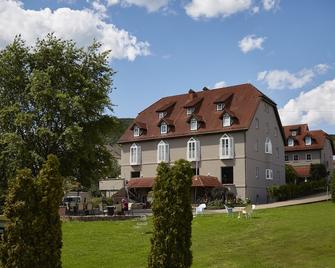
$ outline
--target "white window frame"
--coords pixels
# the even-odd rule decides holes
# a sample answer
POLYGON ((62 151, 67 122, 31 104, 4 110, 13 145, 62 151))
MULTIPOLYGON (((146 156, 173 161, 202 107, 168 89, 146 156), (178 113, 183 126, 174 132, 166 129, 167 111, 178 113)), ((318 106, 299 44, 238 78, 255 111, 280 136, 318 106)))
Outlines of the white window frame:
POLYGON ((268 154, 272 154, 272 143, 269 137, 267 137, 265 143, 265 153, 268 154))
POLYGON ((310 136, 306 136, 305 139, 305 145, 309 146, 312 145, 312 138, 310 136))
POLYGON ((220 139, 220 144, 219 151, 220 159, 233 159, 234 157, 234 141, 233 137, 229 136, 226 134, 224 134, 220 139))
POLYGON ((265 172, 265 178, 268 180, 272 180, 273 178, 273 170, 271 169, 266 169, 265 172))
POLYGON ((135 137, 141 136, 140 135, 140 128, 138 126, 134 126, 133 132, 134 136, 135 137))
POLYGON ((130 148, 130 165, 140 165, 141 163, 141 146, 138 145, 134 143, 130 148))
POLYGON ((288 140, 288 145, 289 147, 293 147, 294 145, 294 139, 290 138, 288 140))
POLYGON ((227 113, 226 113, 223 115, 222 122, 223 127, 227 127, 231 126, 231 118, 229 114, 227 113))
POLYGON ((308 153, 306 155, 306 161, 312 161, 312 154, 308 153), (308 154, 310 157, 310 159, 308 159, 308 154))
POLYGON ((168 132, 168 127, 166 123, 164 122, 162 122, 160 126, 160 130, 161 134, 167 134, 168 132))
POLYGON ((165 117, 166 113, 167 112, 159 112, 158 115, 159 119, 161 119, 165 117))
POLYGON ((187 110, 187 115, 192 115, 195 110, 195 108, 193 107, 188 107, 187 110))
POLYGON ((164 141, 160 141, 157 146, 157 163, 159 163, 163 162, 168 163, 170 161, 169 156, 169 145, 168 143, 164 141))
POLYGON ((198 121, 194 118, 193 117, 190 121, 190 130, 192 131, 196 131, 198 128, 198 121))
POLYGON ((216 108, 217 111, 222 111, 224 107, 224 103, 217 103, 216 108))
POLYGON ((190 161, 200 161, 200 141, 192 137, 192 139, 191 137, 187 143, 187 160, 190 161))
POLYGON ((291 131, 291 136, 295 136, 293 137, 297 136, 297 131, 295 130, 293 131, 291 131))

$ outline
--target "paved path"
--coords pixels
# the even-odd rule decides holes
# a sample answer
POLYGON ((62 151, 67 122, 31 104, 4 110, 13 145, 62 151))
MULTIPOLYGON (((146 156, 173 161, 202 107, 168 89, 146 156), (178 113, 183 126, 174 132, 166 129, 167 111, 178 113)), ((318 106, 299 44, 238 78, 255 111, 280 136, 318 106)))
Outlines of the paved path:
MULTIPOLYGON (((286 201, 277 202, 265 204, 256 205, 256 210, 259 209, 263 209, 280 207, 289 206, 295 205, 312 203, 330 200, 331 196, 326 194, 327 193, 323 193, 321 194, 315 195, 286 201)), ((227 212, 223 209, 220 209, 216 210, 205 210, 205 214, 220 213, 225 213, 227 212)), ((235 212, 240 210, 242 209, 238 207, 233 209, 235 212)))

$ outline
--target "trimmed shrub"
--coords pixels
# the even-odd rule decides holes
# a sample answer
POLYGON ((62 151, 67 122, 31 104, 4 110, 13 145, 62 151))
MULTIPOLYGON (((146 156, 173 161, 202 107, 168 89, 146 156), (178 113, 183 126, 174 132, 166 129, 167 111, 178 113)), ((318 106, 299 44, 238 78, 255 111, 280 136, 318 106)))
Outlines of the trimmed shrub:
POLYGON ((269 198, 275 201, 282 201, 292 199, 299 197, 308 195, 320 192, 325 191, 326 187, 326 181, 324 180, 320 180, 316 181, 311 181, 302 183, 297 185, 298 184, 287 184, 278 186, 274 185, 274 186, 268 188, 267 190, 269 198))
POLYGON ((193 217, 192 212, 191 201, 192 169, 190 163, 184 160, 178 160, 171 169, 166 163, 159 164, 157 171, 157 175, 153 190, 153 203, 152 207, 153 213, 153 236, 151 240, 151 249, 148 262, 148 268, 186 268, 190 267, 192 263, 191 240, 191 225, 193 217))

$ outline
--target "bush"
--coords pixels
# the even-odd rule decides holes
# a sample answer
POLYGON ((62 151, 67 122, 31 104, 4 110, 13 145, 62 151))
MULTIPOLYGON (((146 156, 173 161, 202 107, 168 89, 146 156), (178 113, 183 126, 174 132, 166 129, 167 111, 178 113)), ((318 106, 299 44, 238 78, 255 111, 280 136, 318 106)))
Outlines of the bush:
POLYGON ((153 203, 152 207, 153 213, 153 235, 151 241, 151 249, 148 262, 148 268, 186 268, 190 267, 192 263, 191 240, 191 225, 193 217, 192 212, 191 201, 192 169, 190 163, 184 160, 178 160, 171 169, 167 164, 163 163, 159 164, 157 171, 157 176, 153 190, 153 203))
POLYGON ((216 187, 212 189, 210 193, 210 199, 214 201, 217 200, 224 200, 226 199, 226 195, 228 191, 228 189, 224 187, 216 187))
POLYGON ((326 181, 324 180, 316 180, 318 181, 313 181, 305 182, 301 184, 288 184, 277 186, 275 185, 267 189, 268 195, 272 200, 278 201, 282 201, 292 199, 299 197, 308 195, 320 192, 325 191, 326 185, 326 181))
POLYGON ((326 168, 324 164, 311 164, 310 175, 311 180, 316 180, 325 179, 328 175, 327 169, 326 168))
POLYGON ((209 201, 207 205, 207 208, 210 209, 220 209, 224 208, 225 204, 223 200, 221 199, 217 199, 215 200, 209 201))
POLYGON ((291 165, 285 165, 285 173, 286 183, 288 184, 292 184, 296 183, 296 182, 298 179, 298 177, 294 169, 291 165))
POLYGON ((335 170, 332 175, 331 181, 330 182, 330 186, 331 198, 334 203, 335 203, 335 170))

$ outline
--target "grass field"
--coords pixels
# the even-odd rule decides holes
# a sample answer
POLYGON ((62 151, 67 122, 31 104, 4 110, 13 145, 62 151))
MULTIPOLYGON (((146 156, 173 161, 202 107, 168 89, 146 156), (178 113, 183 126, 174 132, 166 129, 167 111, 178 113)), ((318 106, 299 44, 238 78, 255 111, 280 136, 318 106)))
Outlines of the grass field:
MULTIPOLYGON (((243 267, 247 268, 258 267, 276 267, 331 268, 335 267, 335 205, 329 202, 255 211, 252 219, 244 219, 230 218, 226 215, 206 215, 198 217, 193 220, 192 246, 193 254, 193 267, 205 268, 210 267, 243 267)), ((119 222, 67 222, 63 224, 63 250, 62 259, 64 268, 75 267, 92 267, 97 268, 108 267, 125 268, 132 267, 137 268, 146 267, 148 253, 150 248, 151 226, 150 219, 147 225, 131 220, 119 222)))

